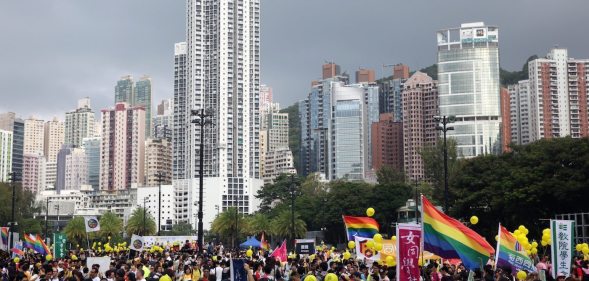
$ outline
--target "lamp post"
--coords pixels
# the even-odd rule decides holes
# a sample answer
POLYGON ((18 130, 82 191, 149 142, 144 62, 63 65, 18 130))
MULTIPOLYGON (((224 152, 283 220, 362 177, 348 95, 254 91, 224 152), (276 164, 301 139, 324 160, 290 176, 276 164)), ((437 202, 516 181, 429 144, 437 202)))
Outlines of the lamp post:
POLYGON ((204 109, 200 109, 196 110, 191 110, 191 116, 198 117, 190 122, 200 126, 200 132, 199 161, 199 198, 198 221, 198 234, 197 234, 199 254, 201 254, 203 250, 203 210, 203 182, 204 176, 203 161, 204 153, 203 155, 204 145, 204 127, 207 125, 212 123, 210 119, 211 114, 207 113, 204 109))
POLYGON ((10 249, 12 249, 14 244, 13 234, 17 229, 18 224, 15 220, 15 215, 16 187, 16 182, 20 180, 19 179, 20 174, 17 172, 11 172, 9 174, 12 187, 12 206, 11 221, 9 225, 9 234, 10 232, 9 241, 10 249))
POLYGON ((433 120, 440 124, 435 129, 443 132, 443 136, 444 164, 444 212, 448 213, 449 209, 448 202, 449 193, 448 188, 448 172, 447 139, 447 132, 455 129, 447 124, 451 123, 450 118, 447 116, 436 116, 433 120))
POLYGON ((162 172, 158 172, 154 175, 157 177, 156 180, 158 183, 158 229, 157 236, 160 236, 161 226, 161 186, 164 179, 165 174, 162 172))

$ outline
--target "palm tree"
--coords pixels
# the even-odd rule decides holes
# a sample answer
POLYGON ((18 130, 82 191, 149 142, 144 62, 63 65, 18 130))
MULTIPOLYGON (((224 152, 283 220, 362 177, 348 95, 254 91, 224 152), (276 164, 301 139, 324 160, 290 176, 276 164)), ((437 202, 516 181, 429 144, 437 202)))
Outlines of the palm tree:
POLYGON ((77 244, 81 244, 84 239, 85 237, 86 239, 86 233, 85 222, 83 217, 74 217, 73 219, 69 221, 64 229, 65 234, 68 240, 73 242, 77 244))
POLYGON ((242 215, 238 213, 237 208, 231 207, 219 214, 212 223, 211 228, 212 232, 221 236, 225 238, 231 237, 232 248, 234 248, 236 244, 239 234, 245 230, 245 221, 242 215))
POLYGON ((245 218, 245 233, 248 235, 257 235, 263 232, 272 235, 271 231, 270 220, 266 214, 260 213, 259 212, 245 218))
POLYGON ((135 234, 142 236, 155 234, 157 231, 156 229, 157 227, 154 219, 144 208, 140 207, 135 209, 129 219, 125 228, 125 232, 129 237, 135 234))
POLYGON ((106 241, 107 237, 117 235, 121 233, 123 229, 123 223, 121 219, 115 214, 111 212, 107 212, 101 216, 100 221, 99 219, 100 227, 99 236, 106 241))
MULTIPOLYGON (((284 210, 278 214, 278 216, 273 219, 271 223, 272 225, 272 232, 276 235, 282 237, 291 237, 291 227, 292 219, 290 210, 284 210)), ((299 215, 295 213, 294 230, 295 237, 301 237, 305 236, 307 230, 306 228, 306 224, 303 220, 299 218, 299 215)))

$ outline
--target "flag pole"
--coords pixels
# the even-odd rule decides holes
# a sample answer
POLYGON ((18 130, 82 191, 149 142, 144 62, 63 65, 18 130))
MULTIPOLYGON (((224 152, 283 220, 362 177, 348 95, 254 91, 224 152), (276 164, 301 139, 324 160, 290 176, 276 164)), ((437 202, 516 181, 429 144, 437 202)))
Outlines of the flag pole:
POLYGON ((499 256, 500 247, 501 239, 501 224, 499 221, 499 226, 497 240, 497 246, 495 254, 495 259, 493 267, 493 270, 496 270, 497 268, 497 264, 499 256))
MULTIPOLYGON (((426 276, 425 268, 424 265, 425 265, 424 258, 424 251, 425 253, 424 244, 425 237, 424 226, 424 212, 423 197, 424 197, 422 193, 420 193, 421 209, 420 216, 421 214, 421 257, 422 265, 421 274, 424 280, 426 276)), ((398 241, 399 237, 397 237, 398 241)), ((415 203, 418 204, 418 202, 415 203)), ((417 218, 417 213, 416 216, 417 218)))

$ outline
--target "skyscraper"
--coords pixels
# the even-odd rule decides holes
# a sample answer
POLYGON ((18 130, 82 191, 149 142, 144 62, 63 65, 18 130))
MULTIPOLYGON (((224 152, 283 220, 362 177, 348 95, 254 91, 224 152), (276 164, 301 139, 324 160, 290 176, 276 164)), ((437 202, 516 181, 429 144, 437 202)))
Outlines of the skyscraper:
POLYGON ((157 107, 157 113, 155 117, 153 117, 153 122, 152 138, 157 139, 167 139, 170 143, 172 140, 173 118, 173 99, 164 99, 157 107))
POLYGON ((56 162, 59 151, 64 143, 64 123, 60 121, 56 118, 51 121, 46 121, 44 128, 44 154, 48 162, 56 162))
POLYGON ((125 75, 127 76, 122 76, 117 82, 116 86, 115 87, 115 103, 124 102, 125 102, 131 105, 133 102, 134 85, 133 78, 131 75, 125 75))
POLYGON ((438 113, 438 94, 436 81, 424 73, 418 71, 406 80, 403 86, 402 98, 403 110, 403 145, 404 157, 403 155, 405 173, 409 178, 414 180, 423 179, 424 175, 424 164, 420 152, 426 147, 435 145, 437 137, 436 125, 434 118, 438 113))
POLYGON ((261 113, 266 112, 268 111, 270 107, 273 102, 273 91, 271 87, 267 85, 262 85, 261 84, 260 89, 259 109, 261 113))
POLYGON ((382 113, 379 121, 371 124, 372 143, 371 144, 372 148, 373 170, 377 171, 385 166, 390 168, 399 172, 404 172, 403 168, 404 164, 403 159, 403 122, 395 122, 392 113, 382 113))
POLYGON ((448 137, 456 139, 457 145, 457 152, 459 157, 472 157, 483 154, 501 152, 501 127, 498 28, 494 26, 487 26, 482 22, 462 24, 460 28, 454 28, 443 30, 437 32, 438 51, 438 86, 440 106, 440 116, 454 116, 453 131, 448 131, 448 137))
POLYGON ((402 100, 401 93, 403 88, 403 84, 409 77, 409 66, 402 64, 395 64, 392 79, 379 81, 378 85, 379 87, 379 109, 380 113, 393 113, 393 121, 397 122, 401 122, 403 118, 402 100))
POLYGON ((159 173, 163 173, 163 181, 160 183, 167 185, 171 184, 172 176, 172 147, 170 142, 165 139, 147 139, 145 146, 145 186, 149 187, 158 186, 157 175, 159 173))
POLYGON ((552 138, 570 136, 574 138, 589 137, 588 99, 587 82, 589 78, 589 59, 575 59, 569 57, 567 49, 561 48, 553 48, 546 57, 533 60, 528 63, 529 76, 530 116, 530 141, 546 138, 552 138))
POLYGON ((0 114, 0 130, 11 131, 13 134, 13 138, 12 165, 12 172, 22 175, 23 165, 23 158, 24 136, 24 120, 17 118, 15 112, 9 112, 0 114))
POLYGON ((44 156, 40 154, 25 154, 23 157, 22 185, 23 189, 30 191, 34 194, 36 194, 40 191, 44 190, 46 182, 45 173, 46 169, 45 164, 46 161, 44 156))
POLYGON ((86 155, 86 159, 88 167, 88 183, 94 191, 99 191, 100 175, 100 149, 101 137, 94 137, 92 138, 84 138, 82 142, 82 147, 86 155))
POLYGON ((374 83, 375 81, 375 73, 373 69, 365 69, 363 68, 356 71, 356 83, 374 83))
MULTIPOLYGON (((200 126, 190 125, 186 136, 188 149, 185 154, 186 179, 198 179, 200 170, 198 158, 200 142, 204 142, 204 176, 207 177, 204 190, 204 209, 213 210, 215 205, 219 205, 222 211, 232 206, 237 208, 240 213, 253 213, 258 205, 254 196, 262 183, 259 177, 259 111, 260 21, 260 0, 215 1, 187 0, 187 56, 188 60, 187 73, 187 109, 185 119, 178 122, 189 125, 192 118, 188 113, 190 109, 205 109, 213 113, 211 120, 214 125, 205 127, 204 139, 200 139, 200 126)), ((215 216, 210 212, 205 212, 204 223, 207 227, 215 216)), ((194 185, 199 181, 193 180, 194 185)))
POLYGON ((90 106, 90 98, 84 98, 79 100, 77 109, 66 113, 65 118, 65 136, 64 143, 73 145, 76 147, 81 147, 83 138, 93 137, 95 133, 95 115, 90 106))
POLYGON ((145 134, 145 111, 143 107, 130 107, 125 103, 117 103, 113 109, 102 109, 102 121, 103 133, 101 141, 100 189, 108 191, 121 190, 125 190, 135 186, 142 185, 144 181, 144 156, 145 134))
POLYGON ((174 78, 173 119, 172 135, 173 147, 173 179, 187 179, 187 170, 189 166, 188 160, 193 158, 186 155, 190 149, 188 146, 190 138, 187 134, 190 126, 189 119, 189 103, 186 89, 187 61, 187 46, 186 42, 175 43, 174 54, 174 78))
POLYGON ((24 149, 23 153, 28 154, 26 153, 39 154, 44 155, 44 121, 32 117, 25 120, 24 125, 24 149))
POLYGON ((13 131, 0 130, 0 182, 7 182, 9 179, 9 175, 12 171, 12 157, 13 147, 12 149, 13 141, 13 131))
POLYGON ((149 138, 151 136, 152 128, 152 79, 148 76, 142 76, 136 83, 134 89, 133 96, 133 100, 130 106, 141 106, 145 108, 145 138, 149 138))
POLYGON ((531 123, 529 80, 522 80, 517 83, 519 84, 508 85, 508 90, 510 98, 510 115, 511 143, 518 145, 526 144, 531 141, 531 123))

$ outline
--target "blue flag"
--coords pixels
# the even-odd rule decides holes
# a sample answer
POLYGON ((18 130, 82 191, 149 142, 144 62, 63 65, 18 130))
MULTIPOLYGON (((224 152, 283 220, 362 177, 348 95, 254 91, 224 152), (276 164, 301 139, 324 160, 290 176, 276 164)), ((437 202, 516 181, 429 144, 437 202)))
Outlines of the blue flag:
POLYGON ((230 275, 231 281, 247 281, 247 273, 244 267, 246 261, 243 259, 231 259, 230 271, 230 275))

